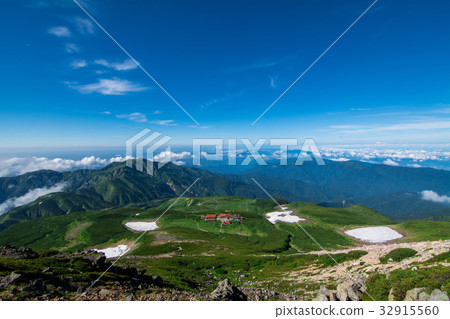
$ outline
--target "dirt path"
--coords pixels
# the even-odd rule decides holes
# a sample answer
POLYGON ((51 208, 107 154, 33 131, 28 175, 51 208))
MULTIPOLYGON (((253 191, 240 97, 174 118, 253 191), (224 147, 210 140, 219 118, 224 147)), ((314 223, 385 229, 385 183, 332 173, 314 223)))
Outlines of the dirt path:
MULTIPOLYGON (((325 268, 311 267, 302 271, 296 271, 288 274, 288 280, 302 280, 329 281, 329 279, 340 280, 348 278, 348 274, 353 275, 362 274, 376 271, 379 273, 388 273, 397 269, 405 269, 412 268, 412 263, 423 262, 431 258, 435 255, 441 254, 450 251, 450 240, 441 240, 439 241, 383 244, 369 245, 365 245, 348 249, 330 251, 329 254, 346 253, 357 250, 367 251, 368 254, 356 260, 348 261, 335 266, 325 268), (379 258, 384 256, 391 251, 398 248, 408 248, 416 250, 418 252, 416 256, 402 260, 403 261, 384 264, 380 263, 379 258)), ((317 251, 309 253, 323 255, 327 252, 321 251, 317 251)), ((450 262, 439 263, 445 266, 450 266, 450 262)))

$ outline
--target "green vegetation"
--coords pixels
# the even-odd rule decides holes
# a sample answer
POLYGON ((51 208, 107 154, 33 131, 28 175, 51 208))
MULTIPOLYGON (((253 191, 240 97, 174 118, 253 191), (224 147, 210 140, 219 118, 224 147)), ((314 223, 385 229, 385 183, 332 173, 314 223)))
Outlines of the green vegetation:
MULTIPOLYGON (((53 249, 70 252, 84 249, 109 247, 122 243, 130 243, 141 234, 128 229, 123 225, 129 221, 152 221, 164 214, 158 221, 159 229, 145 233, 139 241, 139 246, 129 254, 137 256, 152 256, 172 253, 190 256, 212 255, 216 256, 276 254, 287 255, 295 253, 321 250, 319 246, 329 249, 335 249, 352 246, 355 242, 350 238, 342 234, 342 229, 347 226, 380 225, 393 223, 391 220, 366 207, 360 205, 344 208, 326 208, 306 203, 296 203, 288 204, 280 199, 281 203, 286 204, 308 220, 295 224, 280 222, 273 225, 265 218, 266 213, 279 209, 271 199, 254 199, 242 197, 216 196, 212 197, 185 197, 178 200, 170 199, 162 203, 158 201, 146 203, 143 207, 161 204, 157 207, 146 209, 131 207, 67 214, 59 216, 42 218, 17 224, 0 233, 0 245, 7 244, 18 246, 26 246, 36 250, 53 249), (246 218, 243 222, 235 222, 230 225, 223 225, 219 222, 206 222, 200 217, 210 213, 218 214, 226 211, 233 212, 246 218)), ((437 236, 444 233, 448 223, 421 221, 421 225, 432 223, 428 228, 409 230, 410 236, 428 238, 430 229, 433 228, 433 238, 442 238, 437 236)), ((417 225, 409 221, 399 225, 417 225)))
POLYGON ((407 235, 402 241, 433 241, 443 239, 450 239, 450 222, 438 221, 422 221, 409 221, 398 224, 393 227, 398 229, 400 232, 407 235))
POLYGON ((409 269, 392 271, 388 277, 385 275, 376 273, 370 276, 366 282, 368 288, 368 292, 377 300, 388 300, 389 293, 392 288, 396 300, 403 300, 408 290, 419 287, 423 287, 429 289, 430 291, 434 289, 442 289, 448 293, 450 293, 450 270, 448 267, 438 266, 437 267, 427 268, 420 268, 416 270, 409 269))
POLYGON ((380 262, 385 263, 386 263, 391 259, 396 262, 402 261, 404 259, 412 257, 416 255, 417 251, 412 249, 406 248, 400 248, 393 250, 384 256, 380 258, 380 262))
POLYGON ((58 249, 69 251, 75 251, 98 245, 136 237, 136 234, 128 230, 122 224, 123 221, 131 218, 136 213, 140 211, 136 209, 113 209, 101 211, 75 213, 54 217, 50 217, 42 218, 32 221, 23 222, 12 226, 0 233, 0 245, 10 244, 19 247, 25 246, 35 250, 58 249))
POLYGON ((344 208, 331 208, 323 209, 323 207, 318 206, 308 203, 294 203, 288 207, 298 210, 301 215, 310 217, 319 222, 339 226, 348 226, 371 225, 384 225, 393 223, 393 221, 387 217, 379 213, 374 210, 362 205, 356 205, 344 208))
MULTIPOLYGON (((285 280, 286 273, 295 271, 302 272, 307 271, 311 266, 324 267, 335 263, 328 255, 298 254, 294 256, 238 256, 234 255, 219 257, 209 256, 160 258, 156 259, 140 258, 127 259, 123 257, 118 264, 124 267, 131 266, 146 269, 148 273, 158 275, 169 284, 177 289, 195 291, 200 287, 210 292, 215 288, 218 281, 228 278, 232 283, 241 284, 249 280, 265 282, 263 287, 286 293, 295 293, 299 289, 305 289, 309 291, 316 291, 320 286, 309 282, 305 288, 305 283, 291 280, 285 280)), ((357 259, 367 252, 357 252, 346 256, 342 254, 332 254, 333 258, 339 263, 350 260, 357 259)))
POLYGON ((34 187, 48 186, 58 182, 63 182, 67 184, 65 192, 48 194, 31 203, 14 209, 0 217, 0 231, 14 224, 24 221, 44 217, 64 215, 68 213, 123 207, 130 205, 135 205, 145 208, 155 207, 150 202, 157 200, 165 200, 179 196, 190 185, 198 178, 200 179, 190 188, 188 195, 193 197, 219 195, 227 196, 240 195, 251 197, 265 197, 264 192, 255 185, 248 185, 238 181, 232 181, 220 175, 196 168, 182 167, 169 163, 160 169, 156 169, 157 164, 150 162, 144 162, 143 169, 147 171, 147 165, 154 165, 154 174, 150 175, 126 166, 125 162, 113 163, 101 169, 95 170, 81 170, 70 172, 60 173, 49 171, 34 172, 14 178, 0 178, 0 189, 8 189, 11 184, 16 191, 8 191, 5 198, 24 193, 34 187), (36 183, 32 183, 26 179, 36 180, 36 183))
POLYGON ((450 251, 447 252, 443 253, 435 256, 427 260, 426 263, 446 262, 448 262, 450 259, 450 251))

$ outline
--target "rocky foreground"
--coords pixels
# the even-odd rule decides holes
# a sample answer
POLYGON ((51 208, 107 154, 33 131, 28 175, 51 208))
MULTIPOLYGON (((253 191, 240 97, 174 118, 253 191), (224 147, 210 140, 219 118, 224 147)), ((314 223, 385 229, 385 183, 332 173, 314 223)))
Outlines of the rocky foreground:
MULTIPOLYGON (((252 287, 238 287, 232 284, 229 279, 220 280, 213 291, 200 287, 191 291, 180 291, 159 277, 146 274, 146 271, 130 267, 122 267, 114 265, 106 259, 102 253, 86 252, 68 254, 58 252, 38 253, 26 248, 17 248, 3 245, 0 249, 0 300, 137 300, 145 301, 150 300, 230 300, 235 301, 258 300, 305 300, 297 294, 286 294, 262 288, 252 287)), ((329 285, 323 285, 314 293, 313 300, 320 301, 356 301, 373 299, 366 286, 367 277, 360 273, 349 279, 348 273, 346 277, 341 277, 332 290, 329 285)), ((425 287, 417 287, 399 294, 394 286, 389 293, 389 300, 449 301, 448 293, 442 289, 435 289, 431 290, 425 287), (398 295, 405 296, 398 299, 398 295)), ((330 271, 333 267, 322 268, 316 275, 323 278, 324 271, 330 271)), ((349 266, 344 263, 336 268, 346 269, 355 274, 349 266)), ((397 268, 396 263, 388 263, 384 265, 397 268)), ((443 245, 439 245, 440 249, 447 248, 448 242, 443 245)), ((369 250, 369 257, 374 258, 370 254, 370 250, 377 251, 373 246, 369 250)), ((424 247, 423 252, 427 254, 431 250, 424 247)), ((380 270, 383 274, 388 268, 381 267, 380 270)), ((350 262, 353 267, 359 263, 350 262)), ((405 266, 407 262, 403 262, 399 267, 405 266)))

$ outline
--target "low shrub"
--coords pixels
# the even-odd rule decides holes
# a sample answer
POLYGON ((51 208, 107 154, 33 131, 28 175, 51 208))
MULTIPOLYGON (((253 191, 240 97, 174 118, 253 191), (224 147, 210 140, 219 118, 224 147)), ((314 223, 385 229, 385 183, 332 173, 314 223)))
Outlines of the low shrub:
POLYGON ((384 256, 380 258, 380 262, 382 263, 386 263, 391 259, 396 262, 398 262, 404 259, 412 257, 416 255, 417 251, 412 249, 406 248, 400 248, 393 250, 384 256))

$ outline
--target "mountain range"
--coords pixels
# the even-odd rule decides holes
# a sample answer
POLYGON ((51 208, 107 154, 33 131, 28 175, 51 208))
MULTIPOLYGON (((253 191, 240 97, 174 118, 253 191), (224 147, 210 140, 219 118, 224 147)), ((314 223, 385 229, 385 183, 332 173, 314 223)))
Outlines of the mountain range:
POLYGON ((111 164, 101 169, 60 172, 44 170, 24 174, 19 176, 0 178, 0 203, 26 195, 30 190, 62 185, 61 191, 44 195, 28 204, 14 208, 0 217, 0 231, 21 221, 76 212, 128 206, 147 208, 157 206, 167 199, 179 196, 197 179, 199 180, 184 194, 191 197, 220 196, 242 196, 252 198, 267 198, 266 193, 254 183, 253 178, 259 183, 273 196, 292 201, 305 201, 328 207, 345 207, 357 204, 364 204, 395 220, 404 220, 434 218, 447 218, 450 214, 449 204, 424 200, 419 193, 424 190, 432 190, 441 194, 448 194, 450 182, 450 171, 425 168, 409 168, 353 162, 340 162, 326 161, 325 167, 307 162, 301 166, 291 164, 285 166, 273 163, 266 166, 253 166, 241 171, 237 174, 225 174, 192 167, 182 167, 170 163, 157 170, 157 163, 144 161, 144 172, 148 165, 154 165, 154 172, 152 176, 126 166, 125 162, 111 164))

